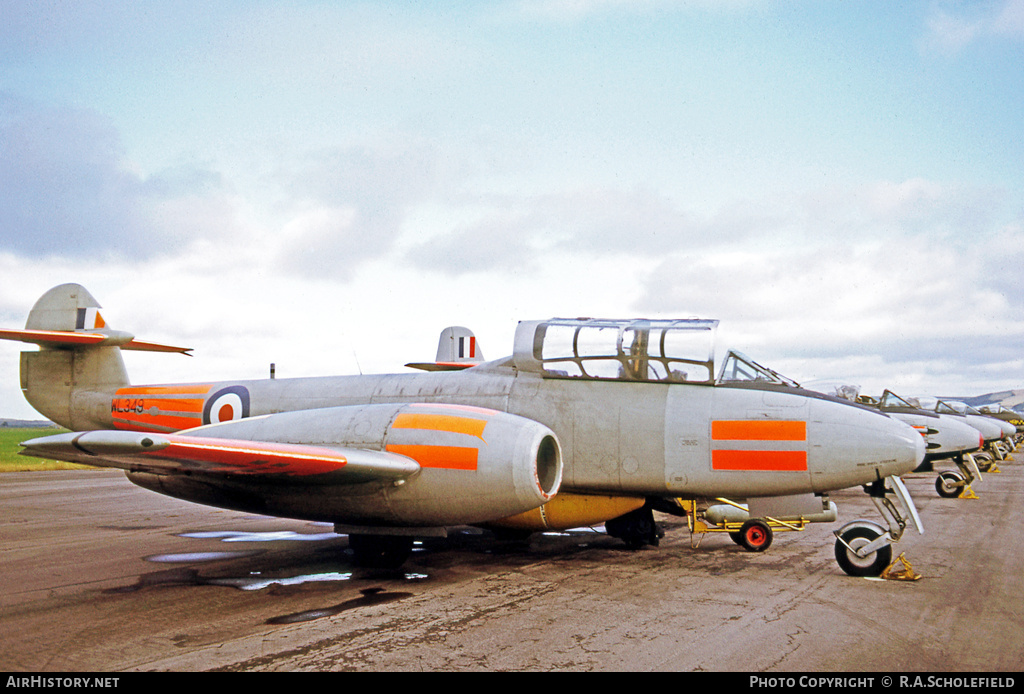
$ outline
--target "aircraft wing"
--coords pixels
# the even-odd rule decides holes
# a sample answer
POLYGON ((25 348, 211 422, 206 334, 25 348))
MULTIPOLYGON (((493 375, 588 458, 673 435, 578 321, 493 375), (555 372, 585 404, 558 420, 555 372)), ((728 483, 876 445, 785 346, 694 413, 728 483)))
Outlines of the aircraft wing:
POLYGON ((101 430, 53 435, 23 442, 22 455, 157 474, 185 474, 211 477, 249 479, 263 478, 289 484, 357 484, 378 481, 391 481, 408 477, 419 471, 420 465, 411 459, 397 454, 370 450, 180 435, 101 430))

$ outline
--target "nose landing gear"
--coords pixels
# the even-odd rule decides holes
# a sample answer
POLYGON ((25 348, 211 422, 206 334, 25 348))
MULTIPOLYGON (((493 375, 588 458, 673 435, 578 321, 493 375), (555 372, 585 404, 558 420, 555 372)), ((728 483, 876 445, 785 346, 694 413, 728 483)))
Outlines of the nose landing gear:
MULTIPOLYGON (((921 522, 909 493, 899 477, 894 476, 872 483, 866 490, 888 526, 888 530, 875 522, 863 520, 852 521, 833 533, 836 537, 835 554, 837 562, 846 574, 853 576, 881 576, 892 565, 892 545, 901 538, 906 527, 908 515, 920 534, 923 532, 921 522), (897 499, 895 504, 886 494, 891 494, 897 499), (892 488, 887 488, 887 481, 892 488)), ((897 561, 907 562, 901 553, 897 561)))

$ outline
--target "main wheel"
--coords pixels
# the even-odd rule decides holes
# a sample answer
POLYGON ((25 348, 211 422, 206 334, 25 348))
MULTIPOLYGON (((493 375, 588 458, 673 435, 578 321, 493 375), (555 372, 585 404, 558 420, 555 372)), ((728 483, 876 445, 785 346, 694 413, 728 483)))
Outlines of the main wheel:
POLYGON ((750 519, 744 523, 739 532, 740 538, 740 543, 747 551, 754 552, 760 552, 765 550, 771 545, 773 538, 773 532, 770 527, 765 521, 758 519, 750 519))
POLYGON ((837 539, 835 546, 835 556, 838 563, 845 573, 852 576, 877 576, 892 562, 892 550, 891 545, 885 545, 874 552, 864 557, 858 556, 855 552, 873 541, 882 534, 878 531, 865 527, 854 527, 842 533, 841 541, 837 539))
POLYGON ((647 545, 658 546, 660 539, 664 536, 664 532, 655 521, 650 507, 646 505, 616 518, 605 522, 605 529, 608 535, 621 539, 632 549, 639 549, 647 545))
POLYGON ((414 541, 412 537, 404 536, 362 535, 349 535, 349 546, 355 556, 356 563, 362 567, 394 569, 400 567, 410 555, 414 541))
POLYGON ((960 472, 953 471, 947 471, 939 474, 936 480, 935 485, 937 493, 942 497, 947 498, 956 498, 962 491, 965 485, 965 479, 960 472))

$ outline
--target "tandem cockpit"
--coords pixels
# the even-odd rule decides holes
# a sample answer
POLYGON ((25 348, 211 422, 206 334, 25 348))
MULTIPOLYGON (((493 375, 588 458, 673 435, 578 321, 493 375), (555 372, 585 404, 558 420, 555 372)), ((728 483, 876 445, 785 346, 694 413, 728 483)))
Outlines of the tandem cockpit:
POLYGON ((663 383, 684 383, 704 385, 772 385, 800 388, 796 382, 734 350, 727 351, 717 378, 715 374, 715 335, 719 321, 704 319, 644 319, 622 320, 580 318, 522 322, 516 331, 514 362, 519 370, 538 373, 547 378, 558 378, 663 383))

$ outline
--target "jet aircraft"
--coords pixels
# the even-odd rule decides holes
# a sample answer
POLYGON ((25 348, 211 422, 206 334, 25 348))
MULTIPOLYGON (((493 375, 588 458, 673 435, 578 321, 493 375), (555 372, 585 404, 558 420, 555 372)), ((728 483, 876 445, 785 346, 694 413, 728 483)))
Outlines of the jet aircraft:
MULTIPOLYGON (((21 354, 21 386, 29 402, 44 415, 72 432, 25 441, 23 454, 123 469, 130 481, 145 488, 193 502, 263 514, 332 522, 364 566, 399 566, 407 559, 415 536, 445 536, 449 528, 470 525, 527 532, 605 524, 606 531, 634 546, 656 545, 660 534, 650 509, 681 499, 702 504, 714 499, 766 500, 778 516, 829 510, 828 492, 863 485, 887 525, 857 519, 836 530, 835 556, 843 570, 850 575, 879 575, 910 519, 921 533, 920 518, 899 476, 919 466, 926 448, 916 430, 873 409, 803 389, 739 353, 729 352, 716 379, 713 341, 718 321, 559 319, 519 322, 511 356, 484 362, 479 354, 452 358, 459 330, 439 350, 440 369, 413 373, 148 385, 130 384, 121 356, 124 349, 188 353, 190 349, 144 342, 107 326, 92 295, 81 285, 65 284, 47 291, 32 308, 24 330, 0 330, 0 338, 38 344, 39 349, 21 354)), ((772 532, 762 518, 749 518, 737 536, 749 550, 763 549, 772 532)))
POLYGON ((973 497, 970 484, 981 479, 981 472, 973 456, 986 443, 980 431, 959 417, 918 408, 889 390, 885 390, 879 399, 862 396, 857 399, 861 402, 869 402, 882 411, 912 426, 920 432, 926 441, 926 451, 923 461, 916 471, 933 471, 935 461, 952 459, 958 470, 941 472, 936 479, 936 490, 939 495, 948 498, 960 496, 973 497))
POLYGON ((1024 415, 997 403, 980 406, 976 409, 983 414, 1009 423, 1014 426, 1015 432, 1015 441, 1019 440, 1024 433, 1024 415))
POLYGON ((1015 433, 1015 428, 1007 422, 985 415, 962 402, 946 399, 922 396, 909 399, 925 408, 946 416, 959 418, 979 431, 983 439, 984 456, 981 456, 986 468, 992 460, 1003 460, 1006 455, 1003 445, 1005 441, 1011 440, 1015 433))

